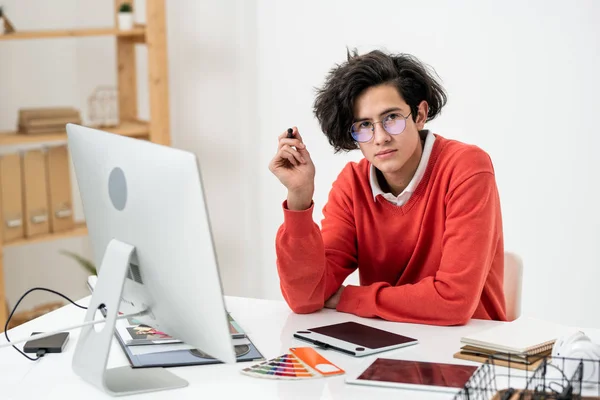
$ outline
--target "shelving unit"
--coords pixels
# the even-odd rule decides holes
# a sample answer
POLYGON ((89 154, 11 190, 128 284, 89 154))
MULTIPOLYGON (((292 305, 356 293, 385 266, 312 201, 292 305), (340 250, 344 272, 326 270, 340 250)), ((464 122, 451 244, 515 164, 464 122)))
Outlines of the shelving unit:
MULTIPOLYGON (((35 135, 25 135, 12 131, 8 132, 0 132, 0 146, 17 145, 37 143, 42 143, 60 141, 66 141, 67 139, 66 132, 60 132, 35 135)), ((143 121, 125 121, 118 126, 113 128, 101 128, 102 130, 126 136, 138 138, 147 139, 150 135, 148 123, 143 121)))
POLYGON ((30 244, 40 243, 48 241, 56 240, 74 237, 87 235, 87 228, 85 223, 76 223, 73 229, 68 231, 38 235, 28 238, 22 238, 9 242, 3 244, 3 247, 6 248, 30 244))
POLYGON ((100 28, 71 30, 58 30, 36 31, 29 31, 17 32, 10 34, 0 35, 0 41, 10 40, 31 39, 59 38, 70 37, 110 36, 125 37, 139 37, 143 39, 146 30, 142 27, 137 27, 128 31, 120 31, 114 28, 100 28))
MULTIPOLYGON (((132 30, 122 31, 117 28, 117 15, 120 5, 128 0, 114 0, 114 27, 37 31, 24 31, 0 35, 0 58, 2 53, 2 42, 13 40, 33 40, 59 38, 81 38, 97 36, 113 37, 116 42, 117 64, 117 84, 119 91, 119 109, 120 125, 114 128, 101 128, 110 132, 170 146, 168 72, 166 34, 165 0, 146 0, 146 26, 135 26, 132 30), (148 49, 148 84, 150 120, 141 122, 138 118, 135 44, 145 44, 148 49)), ((0 330, 2 330, 8 315, 5 293, 3 262, 4 249, 14 247, 87 235, 86 223, 79 223, 71 230, 64 232, 44 234, 3 243, 0 233, 0 330)), ((38 144, 67 140, 66 132, 34 135, 25 135, 14 132, 0 132, 0 147, 38 144)))

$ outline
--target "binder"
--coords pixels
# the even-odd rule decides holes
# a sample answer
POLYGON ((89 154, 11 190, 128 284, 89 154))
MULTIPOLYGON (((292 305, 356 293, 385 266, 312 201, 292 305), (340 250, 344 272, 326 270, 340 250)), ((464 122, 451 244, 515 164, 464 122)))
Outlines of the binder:
POLYGON ((2 226, 0 234, 5 242, 24 237, 22 184, 21 175, 21 162, 19 154, 0 155, 0 219, 2 226))
POLYGON ((49 232, 48 203, 48 193, 46 175, 46 169, 45 156, 43 150, 30 150, 23 153, 22 158, 22 165, 24 208, 24 218, 25 236, 29 237, 49 232))
POLYGON ((46 166, 48 186, 48 192, 50 232, 59 232, 69 230, 74 227, 74 223, 71 192, 71 183, 69 165, 69 156, 67 146, 50 147, 46 153, 46 166))

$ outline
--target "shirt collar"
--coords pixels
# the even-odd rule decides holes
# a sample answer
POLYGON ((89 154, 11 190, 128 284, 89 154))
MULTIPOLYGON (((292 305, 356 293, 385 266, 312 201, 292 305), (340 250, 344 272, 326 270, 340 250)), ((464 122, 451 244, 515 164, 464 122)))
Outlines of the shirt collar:
MULTIPOLYGON (((420 132, 425 136, 425 142, 422 155, 418 166, 413 177, 405 189, 397 197, 399 198, 407 193, 414 193, 424 174, 430 157, 435 139, 435 135, 429 130, 425 130, 420 132)), ((387 194, 381 189, 376 174, 377 170, 371 163, 369 176, 373 197, 376 202, 378 194, 384 196, 387 194)), ((393 196, 390 192, 387 196, 393 196)))

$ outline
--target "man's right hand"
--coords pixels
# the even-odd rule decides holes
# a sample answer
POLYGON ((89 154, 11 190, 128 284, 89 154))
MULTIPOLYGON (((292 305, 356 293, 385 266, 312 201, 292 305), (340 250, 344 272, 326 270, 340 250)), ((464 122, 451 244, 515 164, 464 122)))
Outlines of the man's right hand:
POLYGON ((291 210, 304 210, 309 208, 312 203, 312 199, 314 192, 314 187, 315 167, 309 154, 296 127, 293 127, 293 138, 287 138, 287 131, 281 134, 278 139, 278 150, 275 156, 269 164, 269 169, 280 181, 288 190, 287 206, 291 210))

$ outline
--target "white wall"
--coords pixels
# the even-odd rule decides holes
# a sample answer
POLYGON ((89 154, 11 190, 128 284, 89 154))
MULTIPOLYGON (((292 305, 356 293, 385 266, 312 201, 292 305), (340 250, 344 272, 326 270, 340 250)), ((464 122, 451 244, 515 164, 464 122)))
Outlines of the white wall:
POLYGON ((258 297, 262 294, 262 283, 259 276, 260 244, 256 239, 259 224, 257 209, 257 172, 254 166, 258 164, 256 140, 261 136, 256 123, 255 90, 255 2, 247 0, 229 0, 225 1, 188 1, 175 7, 173 2, 168 3, 168 30, 172 129, 173 145, 196 153, 199 158, 225 294, 258 297))
MULTIPOLYGON (((600 301, 598 290, 600 257, 596 244, 600 238, 600 217, 597 205, 600 195, 593 184, 599 162, 592 153, 599 143, 592 117, 600 102, 594 94, 600 89, 599 58, 595 55, 600 35, 595 19, 600 11, 599 2, 578 0, 569 5, 556 1, 503 2, 483 1, 314 1, 237 0, 168 2, 167 13, 172 132, 173 146, 195 151, 200 158, 226 294, 281 299, 275 265, 274 235, 282 219, 281 204, 286 192, 266 167, 275 150, 277 134, 296 124, 304 135, 317 167, 316 219, 318 223, 331 183, 348 160, 358 160, 361 154, 334 155, 312 114, 314 87, 321 85, 327 71, 345 58, 347 45, 363 52, 376 48, 412 53, 435 67, 449 93, 449 103, 431 128, 444 136, 480 145, 493 156, 503 205, 506 248, 522 255, 525 262, 524 313, 574 324, 600 326, 600 316, 593 307, 600 301)), ((0 43, 0 76, 7 77, 0 86, 0 130, 13 128, 19 106, 73 105, 85 109, 86 98, 97 84, 115 84, 114 45, 108 37, 0 43)), ((5 261, 9 296, 14 299, 44 273, 57 279, 48 282, 57 285, 70 278, 70 291, 86 293, 71 270, 79 268, 56 254, 63 247, 90 255, 87 239, 72 240, 7 250, 5 261)), ((112 1, 77 0, 3 0, 6 10, 20 29, 63 28, 69 26, 104 26, 112 24, 112 1)), ((144 48, 139 47, 140 114, 147 117, 144 48)), ((143 2, 137 1, 138 17, 143 21, 143 2)))
POLYGON ((595 115, 600 106, 597 94, 600 89, 600 59, 597 52, 600 34, 596 16, 600 15, 600 2, 578 0, 570 3, 544 0, 496 2, 492 1, 341 1, 258 2, 258 114, 260 118, 260 214, 262 238, 262 277, 267 298, 280 298, 276 273, 273 237, 283 217, 279 206, 286 193, 266 167, 276 145, 276 136, 290 125, 297 124, 304 136, 317 168, 316 221, 320 221, 321 213, 330 185, 345 162, 361 155, 334 156, 311 113, 315 87, 322 84, 325 74, 336 63, 344 61, 347 45, 363 52, 376 48, 412 53, 435 68, 449 93, 449 104, 430 128, 447 137, 477 144, 489 152, 495 164, 503 208, 506 248, 522 255, 525 264, 523 309, 525 313, 574 324, 600 326, 598 283, 600 279, 600 212, 598 207, 600 195, 595 183, 600 161, 594 154, 600 143, 595 115))

